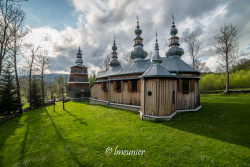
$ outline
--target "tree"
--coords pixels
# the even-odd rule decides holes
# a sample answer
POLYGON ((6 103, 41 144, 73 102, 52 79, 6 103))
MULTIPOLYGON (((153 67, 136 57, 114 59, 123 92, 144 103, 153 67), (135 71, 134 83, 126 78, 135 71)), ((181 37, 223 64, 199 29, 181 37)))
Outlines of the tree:
POLYGON ((198 40, 198 34, 193 32, 194 33, 191 33, 185 40, 185 44, 186 42, 188 52, 191 58, 192 63, 191 64, 191 65, 195 70, 203 72, 208 72, 209 70, 209 69, 203 61, 202 63, 199 59, 200 57, 199 52, 202 44, 203 43, 198 40))
POLYGON ((214 45, 216 49, 216 53, 220 54, 220 63, 218 69, 226 72, 226 87, 224 93, 228 93, 229 86, 230 72, 231 67, 232 67, 238 58, 238 40, 237 35, 238 37, 238 31, 236 26, 232 24, 225 24, 225 25, 221 27, 216 36, 214 37, 216 41, 215 45, 214 45))
POLYGON ((45 90, 44 75, 45 71, 49 68, 49 62, 48 51, 44 51, 44 53, 42 54, 40 54, 37 56, 38 70, 40 73, 41 80, 42 96, 43 102, 45 102, 45 90))
MULTIPOLYGON (((13 23, 11 26, 11 27, 13 34, 13 39, 11 43, 11 51, 10 56, 12 60, 14 68, 15 76, 16 85, 18 98, 21 104, 20 84, 19 81, 17 66, 17 57, 20 51, 22 45, 22 41, 21 40, 28 32, 27 30, 23 30, 23 23, 25 14, 24 13, 21 9, 18 9, 17 13, 19 13, 18 15, 13 22, 13 23)), ((22 108, 20 106, 20 112, 22 112, 22 108)))
POLYGON ((128 54, 124 54, 121 56, 119 56, 119 60, 120 60, 122 64, 126 64, 130 63, 132 59, 131 60, 131 56, 130 53, 126 53, 128 54))
POLYGON ((38 86, 38 82, 37 79, 33 79, 32 82, 30 96, 30 107, 33 108, 38 108, 38 107, 42 106, 43 103, 41 93, 39 90, 38 86))
POLYGON ((16 29, 11 28, 16 25, 15 24, 22 16, 23 11, 19 8, 21 7, 17 5, 16 2, 20 2, 23 0, 0 0, 0 76, 4 65, 4 62, 9 51, 11 43, 13 40, 14 34, 16 33, 16 29))
POLYGON ((30 103, 31 99, 31 95, 32 81, 32 77, 34 69, 34 62, 38 54, 38 52, 40 48, 40 46, 34 46, 34 44, 26 44, 27 50, 28 48, 28 52, 24 57, 24 58, 26 61, 28 65, 28 68, 27 66, 29 73, 28 71, 29 85, 29 96, 28 100, 30 103))
POLYGON ((14 82, 13 70, 12 72, 11 69, 11 63, 8 63, 5 70, 4 68, 3 71, 3 75, 1 76, 0 91, 0 107, 1 105, 0 112, 4 114, 6 114, 4 113, 11 114, 12 111, 13 112, 17 111, 21 106, 20 102, 18 99, 16 88, 14 82))
POLYGON ((111 61, 111 57, 112 56, 108 55, 104 58, 102 69, 101 67, 101 72, 105 72, 108 71, 109 67, 110 59, 111 61))
POLYGON ((61 91, 61 89, 66 87, 67 85, 67 79, 65 77, 60 76, 56 77, 55 84, 56 82, 57 92, 58 97, 62 98, 63 97, 61 91))

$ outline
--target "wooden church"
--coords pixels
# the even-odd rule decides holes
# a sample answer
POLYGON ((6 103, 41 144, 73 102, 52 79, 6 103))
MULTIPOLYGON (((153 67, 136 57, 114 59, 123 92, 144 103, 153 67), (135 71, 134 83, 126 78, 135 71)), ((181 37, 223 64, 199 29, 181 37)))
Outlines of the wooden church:
POLYGON ((71 100, 79 100, 89 97, 89 91, 88 72, 88 67, 87 67, 84 65, 83 64, 82 55, 80 47, 79 46, 75 62, 77 64, 69 68, 71 68, 70 75, 68 83, 68 88, 67 93, 71 100))
POLYGON ((177 35, 178 31, 175 25, 174 20, 170 31, 169 48, 164 57, 159 56, 159 47, 156 35, 155 52, 151 59, 147 58, 148 53, 143 48, 143 38, 141 37, 142 31, 137 20, 137 26, 135 30, 134 49, 131 53, 131 62, 122 67, 118 60, 116 43, 114 42, 112 48, 112 59, 109 65, 109 70, 98 76, 91 89, 91 93, 90 104, 103 104, 112 107, 135 111, 138 111, 143 119, 158 120, 169 120, 175 115, 180 112, 186 112, 197 111, 201 108, 200 103, 199 81, 200 77, 200 73, 191 67, 182 60, 181 57, 184 53, 183 49, 179 45, 179 38, 177 35))

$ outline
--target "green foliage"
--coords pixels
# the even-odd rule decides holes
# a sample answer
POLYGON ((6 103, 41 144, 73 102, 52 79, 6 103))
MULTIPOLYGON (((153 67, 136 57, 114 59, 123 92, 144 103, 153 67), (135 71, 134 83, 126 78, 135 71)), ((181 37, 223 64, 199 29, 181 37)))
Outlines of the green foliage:
MULTIPOLYGON (((200 90, 203 91, 208 91, 221 90, 225 89, 225 74, 205 74, 201 76, 200 85, 200 90)), ((231 73, 230 74, 230 88, 232 89, 236 88, 240 89, 245 88, 250 88, 250 70, 241 70, 231 73)))
POLYGON ((31 95, 30 100, 30 107, 33 108, 37 108, 43 105, 43 102, 41 92, 38 86, 39 86, 38 83, 38 81, 36 80, 32 80, 31 92, 30 97, 31 95))
POLYGON ((250 70, 250 60, 242 59, 244 60, 241 60, 239 64, 235 66, 233 66, 232 71, 233 72, 235 72, 241 70, 250 70))
POLYGON ((239 167, 249 166, 250 162, 250 114, 249 110, 250 100, 250 94, 235 94, 223 95, 207 95, 201 97, 202 110, 194 113, 183 113, 175 117, 173 121, 162 122, 141 121, 138 114, 132 112, 77 102, 69 102, 65 104, 66 110, 62 110, 62 103, 56 103, 56 106, 49 106, 26 112, 20 117, 13 118, 0 126, 0 166, 8 167, 13 166, 46 166, 50 167, 59 166, 108 166, 120 167, 125 166, 129 167, 150 166, 188 166, 192 167, 205 166, 209 167, 216 166, 230 167, 241 166, 239 167), (118 145, 120 149, 132 150, 137 149, 142 149, 146 151, 143 156, 132 156, 106 155, 105 150, 109 147, 115 149, 118 145))
POLYGON ((89 76, 88 80, 90 84, 90 86, 94 83, 96 79, 95 76, 89 76))
POLYGON ((14 80, 14 77, 11 70, 11 66, 9 63, 8 66, 3 71, 2 76, 1 74, 0 85, 0 113, 5 114, 10 114, 11 112, 15 112, 21 107, 21 103, 18 98, 17 93, 17 91, 14 80))

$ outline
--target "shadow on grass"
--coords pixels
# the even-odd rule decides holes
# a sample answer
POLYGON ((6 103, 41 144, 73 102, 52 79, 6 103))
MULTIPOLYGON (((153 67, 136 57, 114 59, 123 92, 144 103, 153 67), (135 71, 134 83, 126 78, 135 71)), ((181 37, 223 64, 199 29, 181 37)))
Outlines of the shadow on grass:
POLYGON ((212 138, 228 142, 234 144, 241 145, 250 148, 250 112, 249 108, 250 108, 249 104, 245 103, 229 103, 207 102, 202 104, 203 109, 195 113, 183 113, 176 116, 172 121, 166 122, 161 122, 159 123, 171 127, 184 131, 212 138))
POLYGON ((30 124, 28 123, 26 127, 26 128, 23 140, 21 144, 20 154, 19 159, 19 166, 22 166, 20 167, 24 166, 24 161, 25 153, 27 149, 27 143, 29 142, 28 140, 28 136, 30 129, 30 124))
POLYGON ((62 110, 65 111, 67 113, 69 114, 67 115, 73 116, 71 117, 75 118, 75 120, 80 122, 82 124, 86 125, 87 127, 88 123, 82 120, 85 118, 81 118, 81 119, 76 116, 70 112, 66 109, 62 110))
POLYGON ((58 138, 63 145, 64 145, 73 161, 75 162, 77 166, 89 166, 89 164, 85 164, 81 163, 73 151, 68 145, 68 143, 66 139, 65 139, 60 131, 60 130, 55 123, 51 116, 47 110, 45 110, 46 113, 55 131, 58 138))
POLYGON ((43 117, 44 110, 43 108, 39 108, 37 109, 36 109, 29 111, 29 113, 25 115, 26 117, 26 118, 24 122, 26 128, 23 134, 23 138, 21 142, 21 147, 19 153, 19 162, 18 166, 27 166, 25 159, 26 154, 28 151, 30 147, 37 145, 37 142, 42 134, 41 133, 43 126, 42 126, 44 122, 43 117))
MULTIPOLYGON (((14 134, 15 130, 16 129, 21 126, 19 123, 19 121, 21 117, 22 116, 16 116, 16 117, 1 124, 0 125, 0 152, 2 152, 5 144, 7 140, 10 136, 14 134)), ((0 155, 0 166, 3 166, 3 160, 4 162, 2 155, 0 155)))
POLYGON ((62 116, 62 114, 58 113, 55 109, 55 105, 53 105, 52 112, 53 112, 59 115, 60 116, 62 116))

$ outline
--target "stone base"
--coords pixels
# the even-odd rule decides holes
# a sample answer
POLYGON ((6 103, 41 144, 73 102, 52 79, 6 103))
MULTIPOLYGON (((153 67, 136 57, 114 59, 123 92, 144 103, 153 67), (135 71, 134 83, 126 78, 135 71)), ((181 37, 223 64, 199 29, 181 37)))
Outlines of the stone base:
POLYGON ((70 98, 71 101, 80 101, 89 99, 89 97, 84 97, 80 98, 70 98))
POLYGON ((177 110, 169 116, 158 116, 148 115, 144 115, 140 110, 140 115, 143 120, 159 121, 165 121, 170 120, 176 115, 179 113, 188 112, 194 112, 199 111, 202 107, 203 106, 198 106, 198 107, 194 109, 182 110, 177 110))
POLYGON ((90 104, 104 105, 107 106, 115 108, 127 110, 132 111, 136 111, 134 112, 140 113, 140 116, 142 120, 160 121, 166 121, 170 120, 176 115, 179 113, 188 112, 195 112, 201 109, 202 107, 203 106, 198 106, 198 107, 194 109, 182 110, 176 110, 175 112, 168 116, 162 116, 144 115, 141 111, 141 106, 131 105, 122 104, 116 103, 110 103, 107 101, 97 99, 89 98, 90 100, 90 104))

